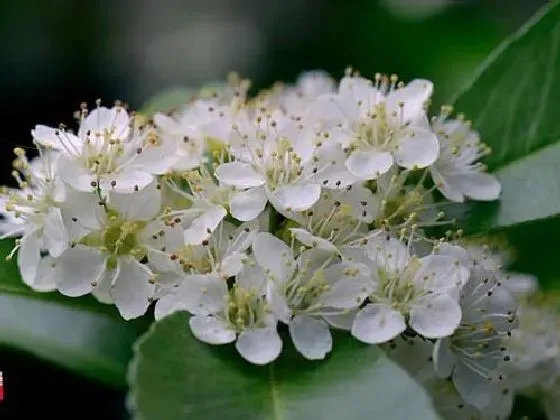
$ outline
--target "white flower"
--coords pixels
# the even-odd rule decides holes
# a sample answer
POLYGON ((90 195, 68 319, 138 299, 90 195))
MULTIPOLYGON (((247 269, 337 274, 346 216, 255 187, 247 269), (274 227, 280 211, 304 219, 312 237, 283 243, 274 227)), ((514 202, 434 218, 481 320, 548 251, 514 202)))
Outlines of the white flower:
POLYGON ((263 210, 268 200, 279 211, 303 211, 308 209, 319 200, 322 185, 328 188, 342 188, 354 182, 343 168, 343 162, 331 147, 325 143, 325 151, 321 150, 322 142, 314 143, 314 133, 305 130, 303 124, 277 113, 272 116, 268 115, 252 117, 248 116, 245 121, 239 121, 232 133, 231 146, 232 153, 238 160, 219 165, 214 173, 220 182, 234 187, 239 190, 231 196, 230 213, 239 220, 246 221, 256 218, 263 210))
POLYGON ((298 78, 294 87, 290 86, 281 91, 278 100, 278 106, 284 110, 289 116, 302 117, 314 100, 320 96, 326 94, 335 93, 336 87, 334 80, 328 73, 318 70, 302 73, 298 78))
POLYGON ((312 208, 304 212, 296 212, 284 213, 287 217, 301 225, 289 229, 296 239, 308 247, 317 247, 328 251, 339 252, 341 247, 354 245, 369 237, 377 235, 379 232, 370 232, 368 224, 376 219, 378 206, 377 197, 368 189, 356 183, 350 189, 340 190, 329 190, 323 191, 319 200, 312 208))
POLYGON ((445 213, 441 209, 442 203, 433 202, 433 188, 428 189, 424 187, 424 181, 429 171, 424 170, 419 178, 412 178, 410 170, 399 171, 394 165, 391 170, 379 177, 376 182, 377 187, 376 194, 379 203, 378 218, 382 220, 384 224, 394 228, 416 226, 414 230, 449 223, 445 218, 445 213))
POLYGON ((352 328, 352 334, 360 340, 369 343, 382 343, 388 341, 402 333, 410 326, 417 333, 427 338, 437 338, 450 335, 459 324, 461 317, 461 310, 454 296, 468 278, 468 270, 455 257, 432 255, 421 258, 410 256, 407 248, 398 240, 391 238, 385 240, 370 241, 367 246, 368 256, 372 263, 372 281, 374 288, 368 303, 357 315, 352 328))
POLYGON ((165 231, 172 228, 156 218, 160 215, 161 197, 155 183, 151 183, 142 190, 131 194, 109 191, 108 203, 92 201, 91 196, 95 198, 94 194, 83 193, 83 198, 74 205, 84 207, 83 212, 74 207, 73 222, 89 232, 63 253, 56 261, 55 275, 59 292, 68 296, 78 296, 90 293, 99 293, 102 301, 114 301, 123 318, 130 319, 144 314, 154 295, 155 276, 148 266, 139 262, 151 252, 161 250, 161 241, 156 241, 158 248, 153 247, 153 232, 164 232, 160 235, 165 238, 165 231), (87 215, 91 206, 97 206, 97 220, 87 215))
POLYGON ((445 107, 442 115, 433 121, 433 129, 438 137, 440 148, 439 158, 430 168, 433 180, 441 193, 448 199, 455 202, 462 202, 467 198, 485 201, 495 200, 500 196, 501 185, 495 177, 485 172, 485 166, 477 161, 489 153, 488 147, 482 144, 477 133, 471 129, 471 123, 461 119, 447 120, 449 112, 445 107))
POLYGON ((141 189, 153 181, 155 174, 162 174, 168 171, 177 158, 174 154, 176 146, 173 142, 158 137, 152 126, 134 127, 135 121, 129 117, 125 109, 119 105, 110 109, 103 107, 96 108, 88 115, 87 110, 83 109, 80 126, 77 136, 62 127, 58 129, 37 125, 31 133, 38 144, 58 150, 61 155, 58 162, 59 175, 65 183, 81 191, 90 191, 97 188, 106 191, 131 192, 137 189, 141 189))
POLYGON ((353 175, 364 180, 375 179, 389 170, 394 164, 411 169, 427 167, 438 158, 438 145, 437 138, 432 132, 427 121, 424 108, 432 93, 433 88, 432 83, 426 80, 414 80, 404 87, 395 88, 396 77, 391 77, 390 81, 379 74, 374 82, 360 77, 345 77, 340 83, 338 95, 325 95, 319 98, 309 114, 313 118, 321 122, 323 127, 332 137, 346 148, 350 148, 351 152, 346 162, 346 166, 353 175))
POLYGON ((511 362, 505 368, 517 388, 529 388, 541 384, 551 377, 551 373, 557 364, 560 353, 560 337, 558 331, 558 322, 555 308, 550 308, 545 304, 538 307, 525 302, 518 304, 517 317, 520 325, 512 331, 508 343, 508 352, 511 357, 511 362))
POLYGON ((276 318, 270 313, 262 296, 262 290, 254 288, 252 284, 246 284, 238 280, 234 286, 229 291, 226 281, 218 275, 190 275, 175 291, 176 297, 181 303, 181 307, 175 310, 188 310, 192 315, 189 322, 192 333, 197 339, 210 344, 225 344, 236 341, 236 348, 243 358, 254 364, 266 364, 276 359, 282 350, 282 342, 276 330, 276 318))
POLYGON ((462 290, 460 300, 462 315, 460 325, 451 336, 438 340, 434 348, 434 365, 438 376, 445 378, 451 376, 458 392, 466 402, 482 410, 493 404, 492 396, 499 395, 498 389, 502 389, 505 377, 503 369, 500 369, 502 361, 510 361, 505 340, 516 325, 516 303, 493 273, 479 267, 471 268, 471 277, 462 290))
POLYGON ((467 420, 481 419, 481 415, 480 410, 473 406, 466 403, 463 399, 457 392, 452 382, 442 379, 434 378, 422 384, 429 393, 433 400, 433 406, 444 419, 467 420))
POLYGON ((511 389, 503 388, 504 389, 497 388, 495 393, 488 397, 494 402, 483 410, 481 410, 465 401, 456 390, 452 382, 444 379, 434 378, 423 383, 425 389, 429 392, 433 399, 433 406, 444 419, 463 420, 507 420, 510 416, 513 406, 514 394, 511 389))
POLYGON ((187 243, 171 252, 159 252, 149 258, 150 265, 158 275, 158 279, 166 278, 155 308, 155 314, 156 320, 178 310, 187 310, 182 293, 176 293, 174 287, 191 282, 191 277, 206 274, 216 276, 225 282, 228 278, 238 275, 243 269, 248 259, 247 252, 258 229, 258 224, 254 222, 246 223, 236 228, 228 222, 223 222, 217 231, 200 245, 192 245, 187 243))
POLYGON ((278 319, 288 325, 291 337, 297 350, 307 359, 323 359, 332 348, 332 338, 329 328, 330 316, 344 315, 360 305, 372 289, 368 276, 369 270, 362 264, 338 263, 335 254, 319 250, 304 251, 298 259, 294 259, 292 251, 284 242, 268 233, 258 233, 253 243, 254 256, 258 265, 263 268, 264 272, 255 271, 253 275, 259 277, 267 276, 267 300, 278 319))
POLYGON ((203 241, 207 240, 227 214, 227 210, 233 191, 232 187, 226 186, 218 182, 204 165, 194 170, 185 172, 176 176, 166 176, 163 181, 165 198, 167 197, 170 202, 178 202, 179 207, 186 208, 182 223, 185 229, 184 235, 186 244, 193 245, 200 245, 203 241), (170 199, 172 194, 175 199, 170 199))
POLYGON ((65 189, 57 175, 55 169, 56 153, 45 153, 43 148, 39 147, 40 156, 29 162, 26 157, 23 149, 15 148, 16 158, 13 174, 21 189, 3 189, 0 200, 3 205, 2 214, 4 219, 0 225, 0 230, 3 238, 21 236, 9 258, 17 251, 18 255, 17 262, 24 283, 36 290, 47 291, 56 289, 51 276, 37 274, 46 271, 54 258, 62 254, 69 244, 68 232, 61 215, 61 208, 66 195, 65 189), (49 256, 41 257, 42 250, 48 251, 49 256))
POLYGON ((387 355, 401 367, 407 371, 415 380, 422 384, 430 380, 435 377, 432 360, 433 356, 433 340, 426 339, 415 334, 411 331, 410 331, 381 346, 386 351, 387 355))
POLYGON ((232 125, 235 120, 235 111, 234 102, 229 106, 221 104, 218 99, 199 99, 190 103, 178 112, 170 116, 159 113, 154 115, 154 121, 158 131, 162 138, 167 139, 171 142, 176 144, 178 160, 172 165, 171 170, 183 171, 195 168, 205 163, 207 159, 206 154, 213 151, 212 149, 221 148, 228 144, 232 125))
POLYGON ((439 246, 441 253, 445 253, 456 256, 467 266, 476 265, 480 265, 485 269, 494 273, 501 283, 510 294, 517 298, 529 296, 537 290, 538 284, 536 277, 532 275, 523 273, 514 273, 505 271, 505 266, 511 262, 512 258, 510 250, 506 248, 498 246, 491 246, 474 241, 462 241, 460 246, 452 245, 444 243, 439 246))

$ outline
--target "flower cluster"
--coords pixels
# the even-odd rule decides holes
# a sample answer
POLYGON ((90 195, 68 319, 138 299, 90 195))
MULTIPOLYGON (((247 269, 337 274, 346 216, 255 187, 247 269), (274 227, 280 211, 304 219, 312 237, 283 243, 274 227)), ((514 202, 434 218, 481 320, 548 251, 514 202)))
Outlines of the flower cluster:
MULTIPOLYGON (((20 188, 2 190, 3 214, 0 229, 5 237, 18 237, 14 251, 24 283, 39 291, 57 290, 68 297, 91 294, 102 302, 115 305, 125 320, 143 315, 154 302, 156 320, 176 311, 190 312, 189 325, 194 337, 211 344, 233 343, 243 359, 256 364, 270 363, 280 355, 283 344, 279 329, 285 329, 298 352, 307 359, 324 359, 332 349, 332 329, 346 330, 359 341, 386 346, 388 353, 413 372, 453 416, 458 411, 500 416, 509 410, 518 368, 547 361, 510 348, 512 339, 518 347, 543 331, 524 330, 517 336, 517 298, 534 286, 526 277, 507 275, 485 248, 463 240, 460 232, 447 231, 442 237, 435 234, 451 222, 443 210, 449 202, 498 199, 501 186, 478 160, 489 152, 467 119, 446 106, 431 120, 426 113, 434 85, 425 79, 404 84, 395 76, 376 74, 372 81, 350 71, 338 84, 323 72, 304 73, 294 86, 276 86, 250 98, 248 81, 233 77, 226 87, 203 92, 172 113, 149 116, 130 113, 121 102, 108 109, 99 103, 91 111, 84 103, 78 113, 79 128, 37 126, 31 131, 39 156, 28 160, 23 149, 15 149, 14 176, 20 188)), ((521 305, 521 326, 533 310, 521 305)), ((547 337, 540 337, 545 348, 556 355, 557 339, 549 350, 547 337)))

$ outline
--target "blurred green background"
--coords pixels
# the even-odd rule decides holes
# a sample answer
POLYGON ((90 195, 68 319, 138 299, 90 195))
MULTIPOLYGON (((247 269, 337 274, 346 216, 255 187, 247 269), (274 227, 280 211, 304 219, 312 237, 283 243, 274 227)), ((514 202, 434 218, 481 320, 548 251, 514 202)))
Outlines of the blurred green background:
MULTIPOLYGON (((12 147, 31 144, 30 130, 37 123, 52 125, 60 123, 73 124, 72 114, 83 100, 91 103, 99 97, 109 104, 116 99, 126 100, 135 109, 151 96, 165 89, 181 86, 189 87, 224 78, 232 69, 251 79, 256 87, 263 87, 277 80, 293 81, 301 71, 321 68, 340 78, 346 66, 351 65, 365 75, 383 72, 397 73, 405 80, 417 77, 433 79, 436 86, 434 104, 444 103, 495 46, 530 17, 547 0, 266 0, 159 0, 114 1, 100 0, 87 2, 72 0, 1 0, 0 5, 0 80, 2 129, 0 133, 2 183, 10 184, 12 147)), ((0 349, 0 368, 10 380, 5 385, 8 400, 0 404, 0 418, 32 418, 32 409, 40 407, 43 415, 54 415, 58 418, 75 418, 78 409, 86 410, 87 418, 126 419, 123 392, 108 389, 11 350, 0 349)))

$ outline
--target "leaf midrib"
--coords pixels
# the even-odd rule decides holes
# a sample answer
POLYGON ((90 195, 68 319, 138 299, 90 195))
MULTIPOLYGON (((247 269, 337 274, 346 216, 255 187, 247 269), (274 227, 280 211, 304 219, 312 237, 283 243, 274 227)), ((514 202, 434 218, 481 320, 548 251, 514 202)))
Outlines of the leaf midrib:
POLYGON ((269 368, 269 384, 271 400, 272 410, 274 420, 283 420, 283 416, 282 416, 279 402, 278 391, 276 388, 275 365, 275 363, 270 363, 269 368))

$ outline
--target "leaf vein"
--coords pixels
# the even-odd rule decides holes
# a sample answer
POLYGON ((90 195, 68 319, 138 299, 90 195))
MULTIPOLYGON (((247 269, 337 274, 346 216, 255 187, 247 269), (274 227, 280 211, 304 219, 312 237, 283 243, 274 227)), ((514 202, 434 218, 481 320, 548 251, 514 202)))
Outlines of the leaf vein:
POLYGON ((278 393, 275 384, 276 379, 275 376, 274 363, 271 363, 269 369, 270 376, 269 377, 269 381, 271 397, 272 409, 273 418, 276 420, 282 420, 283 418, 281 414, 281 411, 278 399, 278 393))
POLYGON ((537 130, 540 124, 548 103, 551 91, 551 87, 553 82, 553 70, 558 54, 558 49, 560 38, 560 22, 554 26, 553 32, 551 51, 544 75, 545 77, 540 97, 539 105, 536 112, 528 133, 528 138, 531 140, 535 139, 537 130))

